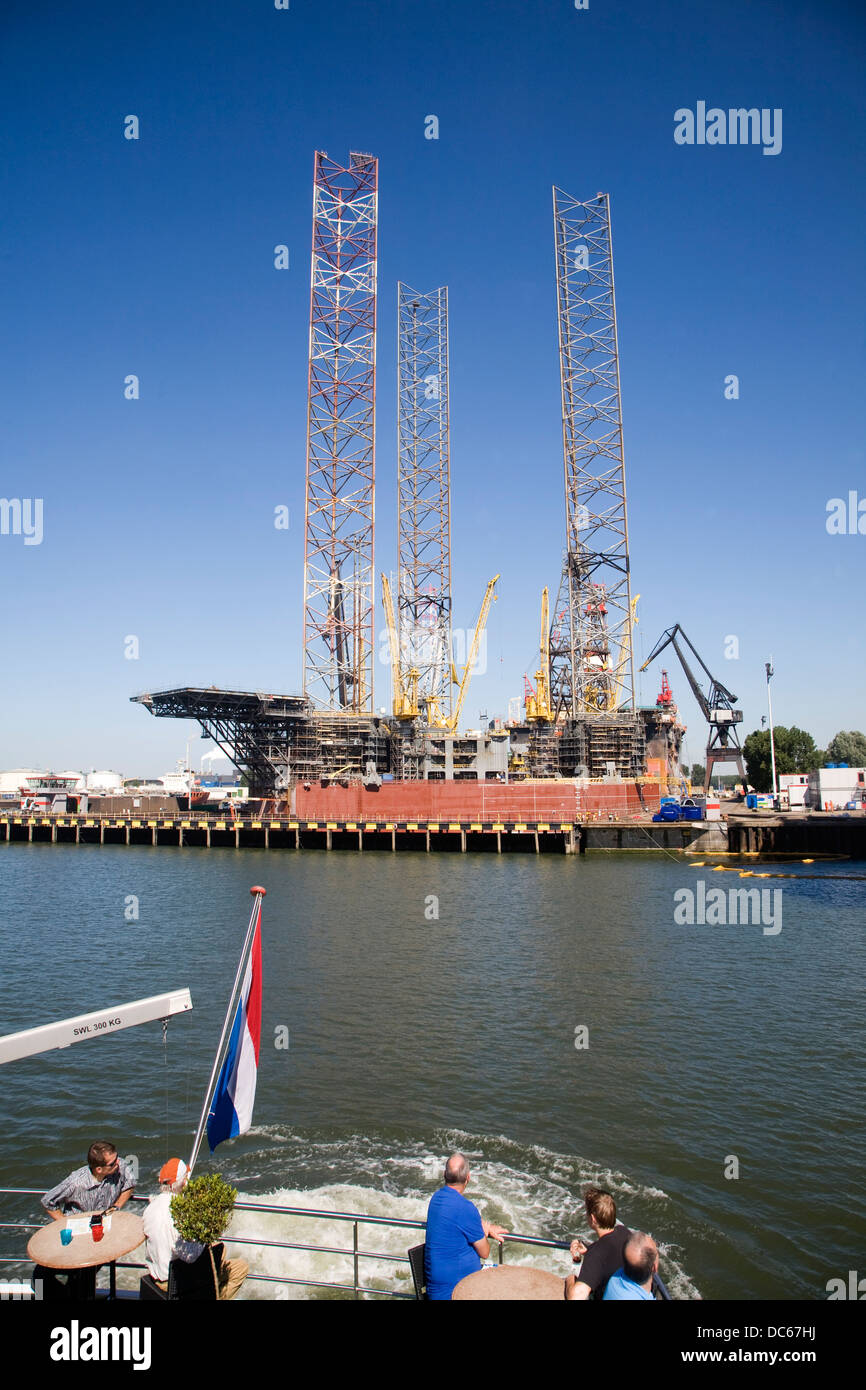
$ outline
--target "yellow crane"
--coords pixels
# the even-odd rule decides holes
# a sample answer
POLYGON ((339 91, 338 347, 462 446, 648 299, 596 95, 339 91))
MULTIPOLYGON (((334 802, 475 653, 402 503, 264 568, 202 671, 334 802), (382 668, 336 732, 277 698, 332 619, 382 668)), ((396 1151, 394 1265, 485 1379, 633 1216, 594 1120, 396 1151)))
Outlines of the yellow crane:
POLYGON ((500 575, 498 574, 488 582, 468 655, 468 659, 461 677, 457 676, 456 668, 452 662, 452 682, 459 685, 458 694, 453 713, 438 727, 445 727, 452 732, 456 731, 471 678, 472 670, 476 660, 481 638, 494 596, 493 592, 500 575))
POLYGON ((404 678, 400 654, 399 642, 394 613, 390 582, 383 572, 381 576, 383 606, 388 630, 392 670, 393 698, 393 713, 396 718, 409 720, 419 717, 418 698, 419 671, 413 667, 409 669, 404 678))
POLYGON ((639 621, 637 617, 637 604, 641 594, 637 594, 631 601, 630 620, 630 631, 628 635, 628 640, 624 640, 621 645, 619 660, 614 677, 614 694, 612 704, 614 710, 622 704, 622 698, 618 696, 623 668, 624 667, 632 645, 631 634, 639 621))
POLYGON ((549 658, 550 644, 549 621, 549 591, 545 586, 542 596, 540 650, 540 668, 535 672, 536 682, 536 692, 526 698, 526 720, 536 722, 549 722, 553 719, 550 703, 550 669, 549 658))
POLYGON ((453 713, 447 717, 442 714, 437 696, 421 694, 419 701, 419 671, 413 667, 403 672, 390 583, 384 572, 381 576, 383 606, 388 630, 392 670, 393 694, 393 713, 396 718, 408 720, 418 718, 421 713, 420 704, 425 705, 425 716, 429 726, 454 732, 457 728, 470 681, 473 667, 477 659, 479 645, 493 598, 493 591, 499 578, 498 574, 488 583, 465 666, 462 675, 458 675, 455 665, 451 662, 451 681, 459 687, 453 713))

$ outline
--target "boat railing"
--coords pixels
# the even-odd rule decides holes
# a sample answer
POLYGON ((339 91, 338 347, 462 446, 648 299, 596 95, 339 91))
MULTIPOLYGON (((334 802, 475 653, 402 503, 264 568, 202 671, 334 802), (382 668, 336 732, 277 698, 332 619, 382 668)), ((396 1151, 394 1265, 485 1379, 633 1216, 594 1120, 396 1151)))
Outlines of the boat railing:
MULTIPOLYGON (((409 1267, 408 1249, 402 1256, 386 1251, 363 1248, 361 1241, 361 1227, 371 1226, 420 1233, 420 1238, 412 1243, 421 1243, 426 1226, 425 1221, 260 1202, 237 1201, 234 1211, 302 1218, 314 1221, 341 1222, 351 1226, 351 1245, 335 1246, 265 1238, 232 1233, 224 1237, 227 1245, 249 1248, 251 1254, 256 1249, 274 1249, 313 1254, 327 1254, 352 1258, 352 1283, 294 1277, 285 1274, 273 1275, 250 1269, 246 1279, 262 1284, 330 1289, 352 1294, 355 1300, 367 1295, 414 1300, 416 1294, 392 1288, 377 1288, 361 1282, 361 1262, 370 1260, 409 1267)), ((496 1252, 497 1263, 503 1263, 506 1247, 530 1247, 553 1250, 568 1250, 569 1242, 510 1232, 499 1241, 491 1241, 491 1252, 496 1252)), ((27 1259, 20 1256, 0 1256, 0 1297, 16 1296, 15 1290, 22 1290, 19 1284, 11 1284, 2 1277, 2 1266, 28 1264, 27 1259)), ((45 1224, 44 1220, 27 1222, 0 1222, 0 1231, 14 1230, 31 1233, 45 1224)), ((42 1196, 42 1189, 0 1188, 0 1196, 42 1196)), ((144 1262, 117 1260, 117 1268, 146 1271, 144 1262)), ((656 1297, 670 1300, 670 1295, 659 1277, 655 1276, 656 1297)), ((149 1198, 132 1196, 130 1203, 146 1203, 149 1198)))
MULTIPOLYGON (((351 1243, 336 1246, 242 1235, 243 1222, 235 1222, 238 1230, 224 1237, 227 1245, 257 1249, 275 1249, 302 1253, 344 1256, 352 1260, 352 1283, 268 1274, 250 1269, 247 1279, 262 1284, 324 1288, 350 1293, 355 1299, 368 1295, 414 1300, 416 1294, 389 1288, 376 1288, 361 1282, 361 1262, 370 1260, 409 1267, 408 1251, 403 1255, 367 1248, 361 1237, 361 1228, 368 1226, 398 1229, 421 1234, 414 1244, 421 1243, 426 1224, 423 1220, 382 1217, 368 1214, 289 1206, 280 1204, 239 1201, 235 1205, 235 1212, 309 1219, 313 1221, 341 1222, 351 1226, 351 1243)), ((569 1243, 513 1233, 500 1243, 491 1241, 491 1250, 498 1250, 498 1262, 502 1263, 505 1244, 567 1250, 569 1243)), ((16 1230, 30 1234, 44 1225, 44 1221, 18 1222, 1 1221, 0 1231, 16 1230)), ((42 1189, 0 1188, 0 1196, 42 1196, 42 1189)), ((146 1271, 146 1266, 140 1261, 117 1260, 117 1268, 146 1271)), ((0 1256, 0 1266, 27 1264, 26 1257, 0 1256)), ((146 1204, 148 1198, 134 1196, 129 1202, 146 1204)), ((0 1291, 5 1287, 0 1274, 0 1291)))

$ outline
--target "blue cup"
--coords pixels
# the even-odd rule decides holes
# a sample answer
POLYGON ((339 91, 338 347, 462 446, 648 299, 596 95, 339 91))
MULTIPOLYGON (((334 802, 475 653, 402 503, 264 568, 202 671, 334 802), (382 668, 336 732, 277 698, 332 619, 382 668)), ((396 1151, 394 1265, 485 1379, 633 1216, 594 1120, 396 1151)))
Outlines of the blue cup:
POLYGON ((73 1234, 71 1230, 65 1228, 61 1230, 60 1235, 61 1242, 63 1246, 67 1246, 72 1243, 73 1234))

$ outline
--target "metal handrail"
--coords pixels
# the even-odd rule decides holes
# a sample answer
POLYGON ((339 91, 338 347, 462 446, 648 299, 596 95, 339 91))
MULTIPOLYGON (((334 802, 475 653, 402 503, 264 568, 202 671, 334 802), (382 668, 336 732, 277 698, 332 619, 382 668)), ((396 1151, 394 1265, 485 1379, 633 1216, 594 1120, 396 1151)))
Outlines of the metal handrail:
MULTIPOLYGON (((224 1239, 229 1244, 285 1249, 308 1253, 335 1254, 353 1258, 353 1283, 349 1283, 249 1273, 247 1278, 257 1282, 337 1289, 352 1293, 357 1300, 362 1294, 413 1300, 415 1295, 392 1289, 376 1289, 361 1284, 359 1262, 363 1259, 373 1259, 395 1264, 409 1265, 408 1256, 395 1255, 382 1251, 363 1249, 359 1243, 359 1226, 368 1225, 418 1231, 426 1230, 426 1221, 422 1220, 286 1206, 272 1203, 236 1202, 235 1211, 271 1214, 320 1220, 351 1222, 353 1230, 352 1247, 334 1247, 230 1235, 224 1239)), ((498 1241, 498 1262, 502 1264, 504 1247, 508 1243, 554 1249, 568 1249, 569 1242, 512 1233, 498 1241)), ((0 1188, 0 1195, 42 1196, 42 1189, 0 1188)), ((40 1223, 0 1222, 0 1229, 39 1229, 40 1223)), ((117 1261, 117 1267, 124 1269, 146 1269, 141 1261, 117 1261)), ((18 1257, 0 1256, 0 1265, 27 1263, 18 1257)), ((129 1202, 147 1203, 147 1197, 133 1195, 129 1202)))
MULTIPOLYGON (((362 1294, 413 1300, 415 1295, 392 1289, 376 1289, 360 1284, 359 1260, 374 1259, 396 1264, 409 1264, 409 1257, 362 1249, 359 1244, 359 1226, 366 1225, 425 1231, 427 1221, 287 1206, 272 1203, 236 1202, 234 1210, 325 1220, 351 1222, 353 1226, 352 1248, 309 1245, 292 1242, 228 1235, 225 1243, 314 1253, 335 1254, 353 1258, 353 1284, 250 1273, 246 1277, 254 1281, 296 1286, 331 1288, 353 1293, 355 1300, 362 1294)), ((549 1249, 569 1249, 570 1242, 513 1233, 508 1233, 494 1242, 498 1247, 498 1263, 502 1264, 505 1245, 509 1243, 549 1249)), ((41 1196, 41 1189, 0 1188, 0 1196, 11 1195, 41 1196)), ((0 1222, 0 1229, 39 1229, 40 1223, 0 1222)), ((668 1302, 671 1296, 660 1276, 656 1273, 653 1285, 668 1302)), ((137 1261, 117 1261, 117 1267, 125 1269, 146 1269, 145 1264, 137 1261)), ((19 1258, 0 1256, 0 1265, 26 1263, 19 1258)), ((150 1198, 133 1195, 129 1202, 147 1203, 150 1198)))

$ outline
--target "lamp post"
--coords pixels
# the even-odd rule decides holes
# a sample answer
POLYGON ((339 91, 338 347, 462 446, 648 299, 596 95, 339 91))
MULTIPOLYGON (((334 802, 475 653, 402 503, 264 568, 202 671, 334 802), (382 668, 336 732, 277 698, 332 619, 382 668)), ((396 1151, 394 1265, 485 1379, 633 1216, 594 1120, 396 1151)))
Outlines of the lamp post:
POLYGON ((772 778, 772 793, 775 808, 777 797, 776 770, 774 744, 774 733, 772 709, 770 681, 774 674, 771 657, 769 662, 765 663, 767 686, 770 740, 772 778))

